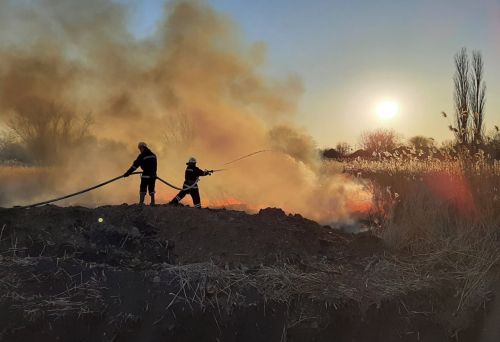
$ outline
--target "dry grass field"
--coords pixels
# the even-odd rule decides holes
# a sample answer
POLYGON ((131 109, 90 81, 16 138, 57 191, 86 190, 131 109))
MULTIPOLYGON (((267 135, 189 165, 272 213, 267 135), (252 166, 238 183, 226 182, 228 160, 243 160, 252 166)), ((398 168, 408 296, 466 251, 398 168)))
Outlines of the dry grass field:
POLYGON ((500 163, 482 158, 469 159, 465 161, 456 159, 444 161, 430 159, 426 160, 410 159, 386 158, 382 160, 355 160, 345 164, 345 171, 355 176, 370 179, 374 198, 374 206, 372 210, 372 218, 375 223, 373 229, 392 249, 401 251, 408 256, 407 265, 423 274, 439 272, 453 284, 458 285, 456 313, 466 306, 477 306, 483 303, 489 292, 489 285, 500 260, 500 251, 498 247, 500 232, 500 163))

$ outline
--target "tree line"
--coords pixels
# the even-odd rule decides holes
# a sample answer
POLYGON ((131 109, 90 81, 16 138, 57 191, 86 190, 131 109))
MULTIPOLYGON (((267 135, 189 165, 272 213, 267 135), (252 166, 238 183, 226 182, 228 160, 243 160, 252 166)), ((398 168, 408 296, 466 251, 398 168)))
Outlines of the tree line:
MULTIPOLYGON (((379 129, 362 133, 359 142, 359 149, 355 152, 352 146, 344 142, 338 143, 335 148, 323 150, 323 156, 330 158, 345 158, 351 156, 359 156, 368 157, 377 156, 385 152, 391 152, 404 147, 423 151, 422 155, 429 155, 429 151, 442 152, 456 151, 457 154, 469 153, 476 153, 480 150, 495 159, 500 159, 500 134, 498 126, 494 126, 494 130, 487 134, 484 125, 486 102, 486 84, 484 78, 484 62, 481 52, 476 50, 469 54, 466 48, 462 48, 454 57, 455 72, 453 76, 453 87, 454 113, 452 119, 448 126, 454 137, 452 141, 446 141, 437 147, 433 138, 421 136, 415 136, 405 141, 393 130, 387 129, 379 129)), ((441 116, 450 121, 448 114, 443 111, 441 116)))

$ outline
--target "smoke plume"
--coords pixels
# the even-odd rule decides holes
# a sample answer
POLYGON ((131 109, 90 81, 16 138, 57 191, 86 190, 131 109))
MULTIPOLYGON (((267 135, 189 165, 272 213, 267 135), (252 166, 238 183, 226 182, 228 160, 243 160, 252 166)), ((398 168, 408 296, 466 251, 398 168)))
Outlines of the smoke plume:
MULTIPOLYGON (((14 129, 25 145, 33 144, 30 149, 43 167, 37 175, 12 169, 12 174, 3 178, 1 206, 24 204, 73 191, 122 174, 136 156, 137 141, 147 141, 159 158, 159 175, 178 184, 182 183, 185 160, 194 155, 202 168, 217 168, 240 155, 267 148, 278 152, 264 153, 232 165, 230 170, 203 179, 201 184, 203 205, 243 203, 249 208, 275 206, 325 222, 350 218, 349 198, 363 192, 362 186, 347 179, 337 172, 327 172, 321 166, 313 138, 293 125, 298 100, 303 90, 301 82, 295 75, 281 80, 267 77, 263 70, 266 48, 263 43, 247 44, 231 19, 216 12, 203 1, 172 1, 165 7, 165 15, 154 37, 136 40, 127 30, 127 7, 111 1, 42 0, 30 2, 6 1, 0 2, 0 121, 14 129)), ((129 178, 92 193, 61 203, 95 205, 137 201, 139 179, 129 178)), ((174 190, 159 185, 159 201, 166 201, 176 194, 174 190)))

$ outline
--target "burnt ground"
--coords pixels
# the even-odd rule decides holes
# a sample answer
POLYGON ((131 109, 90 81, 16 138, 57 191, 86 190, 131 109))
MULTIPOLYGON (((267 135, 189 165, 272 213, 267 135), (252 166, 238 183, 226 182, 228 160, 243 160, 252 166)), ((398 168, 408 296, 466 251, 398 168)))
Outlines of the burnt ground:
POLYGON ((266 209, 254 215, 236 211, 159 206, 154 208, 122 205, 96 208, 46 206, 27 210, 0 208, 0 341, 7 341, 350 341, 447 341, 451 335, 467 337, 468 331, 458 333, 450 322, 456 306, 456 287, 437 275, 423 274, 401 255, 396 255, 386 248, 381 240, 369 234, 349 235, 298 216, 287 215, 279 209, 266 209))

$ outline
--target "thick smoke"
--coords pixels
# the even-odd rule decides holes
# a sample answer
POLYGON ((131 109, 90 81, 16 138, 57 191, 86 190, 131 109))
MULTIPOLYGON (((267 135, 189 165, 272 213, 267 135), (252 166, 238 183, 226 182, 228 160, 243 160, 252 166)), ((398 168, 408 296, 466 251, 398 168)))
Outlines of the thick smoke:
MULTIPOLYGON (((362 192, 361 186, 321 167, 314 142, 308 134, 294 128, 293 119, 302 89, 301 81, 295 76, 277 81, 264 75, 265 47, 264 43, 246 44, 231 19, 219 14, 201 1, 173 1, 165 9, 165 16, 154 37, 142 40, 135 39, 126 29, 127 8, 112 1, 41 0, 25 3, 12 0, 0 2, 0 115, 5 124, 22 126, 22 122, 43 132, 37 136, 37 146, 48 156, 45 160, 50 166, 35 176, 29 173, 8 175, 9 188, 3 187, 3 206, 28 203, 81 188, 123 173, 137 154, 136 143, 144 140, 159 155, 159 175, 181 185, 186 158, 196 156, 201 167, 216 168, 241 155, 263 149, 272 149, 278 152, 264 153, 233 165, 231 169, 203 180, 201 187, 205 205, 243 203, 249 208, 276 206, 325 222, 350 218, 349 198, 362 192), (33 123, 36 117, 49 124, 33 123)), ((138 179, 128 179, 87 195, 69 200, 63 204, 95 205, 136 201, 138 179)), ((159 185, 159 201, 167 201, 175 191, 159 185)))

